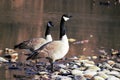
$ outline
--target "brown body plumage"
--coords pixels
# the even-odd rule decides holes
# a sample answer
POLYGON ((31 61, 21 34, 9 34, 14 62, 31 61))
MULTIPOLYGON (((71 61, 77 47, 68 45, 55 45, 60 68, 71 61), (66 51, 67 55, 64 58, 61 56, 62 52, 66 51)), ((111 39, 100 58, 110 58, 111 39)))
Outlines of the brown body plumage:
POLYGON ((31 59, 35 59, 38 55, 39 53, 40 57, 46 57, 49 61, 50 62, 52 67, 51 68, 52 72, 53 70, 53 63, 57 60, 63 58, 67 53, 69 49, 69 45, 68 40, 66 33, 66 30, 64 25, 65 21, 69 20, 70 16, 64 15, 63 15, 61 19, 60 28, 60 40, 53 41, 48 43, 49 44, 46 44, 37 50, 34 52, 36 53, 34 53, 27 58, 27 60, 31 59))
POLYGON ((49 21, 47 25, 46 31, 45 34, 45 38, 35 38, 21 42, 21 43, 14 46, 15 50, 16 48, 23 49, 30 49, 28 50, 32 51, 36 50, 45 44, 53 40, 52 39, 50 32, 50 29, 53 25, 51 21, 49 21))

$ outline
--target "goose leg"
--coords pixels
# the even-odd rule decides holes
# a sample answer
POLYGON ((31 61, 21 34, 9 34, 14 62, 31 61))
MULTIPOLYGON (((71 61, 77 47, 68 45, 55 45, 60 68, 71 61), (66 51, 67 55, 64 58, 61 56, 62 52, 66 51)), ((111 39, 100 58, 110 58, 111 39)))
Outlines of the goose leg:
POLYGON ((54 66, 52 61, 51 63, 51 72, 55 71, 54 70, 54 66))
POLYGON ((54 64, 52 59, 48 57, 45 59, 48 59, 51 65, 51 72, 55 71, 54 70, 54 64))

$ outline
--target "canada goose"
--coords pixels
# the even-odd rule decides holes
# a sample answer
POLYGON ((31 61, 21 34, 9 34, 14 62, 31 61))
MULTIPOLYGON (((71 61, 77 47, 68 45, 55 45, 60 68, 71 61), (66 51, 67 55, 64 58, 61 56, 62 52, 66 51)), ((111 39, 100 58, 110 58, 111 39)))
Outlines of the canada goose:
POLYGON ((19 44, 14 46, 14 49, 18 48, 21 49, 30 49, 28 50, 33 51, 39 48, 46 43, 52 41, 52 37, 50 33, 50 28, 54 26, 53 25, 51 21, 50 20, 47 24, 45 35, 45 38, 35 38, 25 41, 23 41, 23 42, 19 44))
POLYGON ((51 65, 51 71, 53 71, 53 63, 57 60, 62 58, 68 53, 69 47, 68 39, 66 34, 66 30, 64 24, 65 22, 69 20, 71 16, 70 16, 64 14, 61 18, 60 27, 60 40, 53 41, 46 44, 37 50, 36 49, 35 53, 31 54, 26 60, 32 59, 36 59, 35 58, 40 52, 40 55, 45 55, 42 57, 44 57, 49 60, 49 61, 51 65))

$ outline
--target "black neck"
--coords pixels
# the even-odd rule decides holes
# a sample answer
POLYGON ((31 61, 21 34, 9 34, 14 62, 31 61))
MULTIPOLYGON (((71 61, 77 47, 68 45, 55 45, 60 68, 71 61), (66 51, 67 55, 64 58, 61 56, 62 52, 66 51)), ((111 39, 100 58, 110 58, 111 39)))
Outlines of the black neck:
POLYGON ((50 28, 47 24, 45 35, 45 37, 50 34, 50 28))
POLYGON ((65 25, 64 27, 65 21, 64 22, 63 18, 61 18, 60 27, 60 38, 61 40, 62 36, 64 36, 66 32, 65 25))

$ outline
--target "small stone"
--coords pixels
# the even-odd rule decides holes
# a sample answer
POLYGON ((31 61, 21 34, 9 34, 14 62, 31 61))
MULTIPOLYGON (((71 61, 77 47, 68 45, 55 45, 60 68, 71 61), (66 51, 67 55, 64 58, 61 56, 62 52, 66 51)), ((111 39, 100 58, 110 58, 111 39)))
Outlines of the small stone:
POLYGON ((33 80, 39 80, 40 78, 40 76, 38 75, 34 75, 34 76, 33 80))
POLYGON ((72 73, 68 70, 62 69, 60 69, 60 74, 63 75, 68 75, 72 73))
POLYGON ((40 75, 48 74, 48 72, 47 72, 41 71, 43 72, 39 72, 40 75))
POLYGON ((59 66, 61 68, 66 68, 66 65, 62 64, 57 64, 57 66, 59 66))
POLYGON ((95 71, 87 70, 83 72, 84 76, 87 75, 91 76, 92 77, 98 73, 95 71))
POLYGON ((94 76, 92 80, 105 80, 105 79, 99 76, 94 76))
POLYGON ((75 78, 72 80, 86 80, 86 78, 82 75, 78 75, 73 77, 75 78))
POLYGON ((114 76, 110 76, 110 74, 107 80, 120 80, 120 79, 114 76))
POLYGON ((95 66, 89 66, 87 70, 96 71, 100 71, 101 69, 99 67, 95 66))
POLYGON ((108 64, 109 63, 104 62, 102 66, 105 68, 111 69, 113 67, 108 64))
POLYGON ((120 78, 120 73, 116 71, 112 71, 107 74, 114 76, 115 76, 119 78, 120 78))
POLYGON ((83 71, 77 70, 79 69, 75 69, 71 71, 72 75, 83 75, 83 71))
POLYGON ((92 59, 97 59, 97 56, 92 56, 92 59))
POLYGON ((120 63, 115 63, 115 65, 113 67, 120 69, 120 63))
POLYGON ((120 73, 116 71, 112 71, 107 74, 115 75, 119 75, 120 73))
POLYGON ((9 61, 2 57, 0 57, 0 62, 9 62, 9 61))
POLYGON ((52 78, 52 80, 71 80, 73 79, 67 76, 62 76, 58 75, 58 76, 52 78))
POLYGON ((91 79, 93 76, 94 75, 90 75, 86 74, 83 76, 88 79, 91 79))
POLYGON ((114 61, 110 60, 109 60, 106 62, 110 65, 114 65, 116 63, 114 61))
POLYGON ((78 65, 74 62, 69 62, 67 65, 68 68, 73 69, 78 68, 78 65))
POLYGON ((81 60, 81 63, 84 64, 82 65, 87 67, 90 66, 94 66, 95 65, 94 61, 85 60, 81 60))
POLYGON ((97 75, 98 76, 103 77, 101 78, 107 79, 109 76, 106 74, 102 72, 98 72, 97 75))

